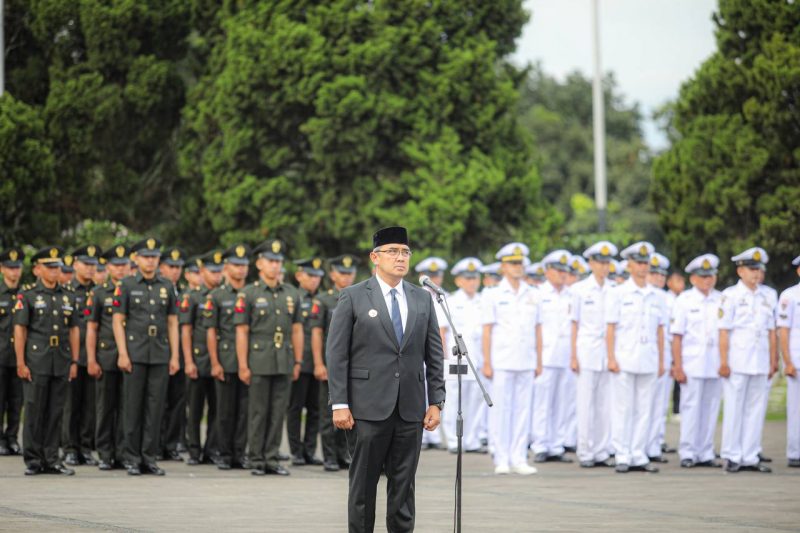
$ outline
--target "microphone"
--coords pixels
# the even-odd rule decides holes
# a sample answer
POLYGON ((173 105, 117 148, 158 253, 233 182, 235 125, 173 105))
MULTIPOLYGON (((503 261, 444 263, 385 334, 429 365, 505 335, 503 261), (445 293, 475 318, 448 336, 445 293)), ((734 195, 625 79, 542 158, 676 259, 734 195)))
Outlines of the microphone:
POLYGON ((442 295, 446 295, 445 291, 440 287, 431 281, 428 275, 422 275, 419 279, 420 285, 429 289, 436 294, 442 295))

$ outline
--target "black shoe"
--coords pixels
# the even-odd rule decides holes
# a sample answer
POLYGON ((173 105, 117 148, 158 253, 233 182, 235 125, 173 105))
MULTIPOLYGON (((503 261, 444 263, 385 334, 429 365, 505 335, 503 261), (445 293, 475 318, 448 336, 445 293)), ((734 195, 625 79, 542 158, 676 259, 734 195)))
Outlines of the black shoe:
POLYGON ((109 471, 114 469, 114 466, 113 461, 109 462, 103 461, 105 460, 100 460, 99 464, 98 465, 99 470, 104 471, 109 471))
POLYGON ((187 453, 188 451, 188 449, 184 443, 180 442, 176 444, 176 451, 180 453, 187 453))
POLYGON ((77 454, 73 452, 70 452, 65 455, 64 459, 64 463, 67 465, 72 466, 76 466, 81 464, 80 460, 77 454))
POLYGON ((772 461, 772 459, 759 453, 758 456, 759 462, 762 463, 771 463, 772 461))
POLYGON ((200 464, 208 465, 212 464, 216 464, 219 459, 217 457, 204 455, 200 460, 200 464))
POLYGON ((264 469, 264 473, 268 475, 290 476, 290 472, 280 465, 272 466, 267 465, 264 469))
POLYGON ((232 467, 236 469, 241 469, 248 470, 252 468, 249 459, 245 458, 239 461, 233 461, 232 463, 232 467))
POLYGON ((165 459, 174 461, 183 462, 183 458, 177 450, 170 450, 165 453, 165 459))
POLYGON ((594 465, 598 467, 614 467, 615 463, 613 459, 609 458, 606 459, 602 461, 596 461, 595 460, 594 465))
POLYGON ((580 465, 581 468, 594 468, 595 466, 595 462, 590 460, 586 461, 580 461, 579 465, 580 465))
POLYGON ((323 461, 317 457, 315 456, 311 456, 305 455, 305 460, 306 464, 314 466, 321 466, 323 465, 323 461))
POLYGON ((533 460, 534 463, 542 463, 546 462, 548 458, 546 453, 545 452, 535 453, 533 460))
POLYGON ((291 460, 291 464, 294 466, 305 466, 306 464, 306 459, 302 456, 293 456, 291 460))
POLYGON ((629 465, 625 464, 617 464, 615 467, 615 472, 618 473, 627 473, 631 470, 630 469, 629 465))
POLYGON ((566 446, 564 447, 565 453, 576 453, 576 447, 572 446, 566 446))
POLYGON ((97 460, 95 460, 91 453, 87 453, 89 454, 82 454, 81 459, 82 464, 84 464, 88 466, 97 466, 98 464, 97 460))
POLYGON ((800 459, 788 459, 788 467, 796 468, 800 467, 800 459))
POLYGON ((662 455, 658 456, 652 457, 649 457, 650 462, 660 463, 664 464, 669 462, 667 458, 662 455))
POLYGON ((291 458, 289 455, 282 453, 279 452, 278 456, 278 460, 281 461, 287 461, 291 459, 291 458))
POLYGON ((476 449, 466 450, 466 453, 481 454, 486 454, 488 453, 488 449, 485 445, 480 445, 482 446, 476 449))
POLYGON ((547 462, 570 463, 574 463, 573 459, 565 457, 562 453, 561 455, 553 455, 547 456, 546 461, 547 462))
POLYGON ((433 450, 443 450, 446 448, 440 443, 428 443, 426 447, 426 449, 433 450))
POLYGON ((351 463, 350 461, 346 460, 342 460, 338 461, 339 468, 345 470, 349 470, 351 463))
POLYGON ((11 450, 4 444, 0 444, 0 456, 7 456, 11 455, 11 450))
POLYGON ((143 465, 142 472, 148 474, 159 476, 164 476, 166 472, 155 463, 150 463, 143 465))
POLYGON ((187 465, 191 466, 195 466, 200 464, 200 460, 198 458, 194 457, 189 457, 186 462, 187 465))
POLYGON ((71 476, 75 474, 74 470, 65 466, 62 464, 57 464, 57 465, 46 467, 45 473, 50 474, 63 475, 67 476, 71 476))
POLYGON ((731 473, 735 473, 739 472, 741 467, 738 463, 728 460, 726 463, 725 468, 725 472, 731 473))
POLYGON ((636 468, 638 469, 637 470, 643 471, 649 473, 658 473, 660 469, 651 463, 649 463, 636 468))
POLYGON ((220 470, 231 470, 232 468, 232 464, 222 460, 221 460, 217 462, 217 468, 220 470))
POLYGON ((695 467, 695 463, 693 459, 687 458, 680 461, 680 467, 685 468, 691 468, 695 467))
POLYGON ((678 452, 676 448, 670 447, 665 443, 661 445, 661 449, 662 453, 667 453, 669 454, 678 452))
POLYGON ((127 473, 127 474, 133 476, 137 476, 141 475, 141 471, 139 466, 137 465, 129 465, 126 467, 127 473))
POLYGON ((696 463, 695 466, 698 467, 716 468, 720 468, 723 466, 722 465, 719 461, 715 460, 708 460, 710 461, 705 461, 696 463))
POLYGON ((20 455, 22 451, 21 447, 17 441, 12 441, 8 443, 8 448, 10 451, 12 456, 13 455, 20 455))
POLYGON ((331 461, 325 461, 323 465, 324 471, 331 472, 338 472, 340 469, 338 463, 331 461))
POLYGON ((24 475, 28 476, 32 476, 37 475, 44 473, 42 468, 38 466, 27 466, 24 472, 24 475))
POLYGON ((251 470, 251 475, 258 476, 262 476, 266 475, 266 472, 263 467, 258 467, 251 470))

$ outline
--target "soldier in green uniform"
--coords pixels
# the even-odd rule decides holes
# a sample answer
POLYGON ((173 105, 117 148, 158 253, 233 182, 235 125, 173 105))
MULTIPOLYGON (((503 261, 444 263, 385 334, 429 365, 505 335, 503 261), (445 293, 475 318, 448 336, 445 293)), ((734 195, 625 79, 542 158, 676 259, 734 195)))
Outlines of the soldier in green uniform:
POLYGON ((219 451, 218 468, 224 470, 235 468, 249 468, 250 464, 245 454, 247 442, 247 416, 248 388, 239 378, 236 351, 236 327, 234 323, 234 310, 238 293, 244 288, 249 266, 250 248, 244 244, 236 244, 223 253, 224 266, 223 273, 225 281, 222 285, 209 293, 206 310, 205 323, 207 329, 207 344, 211 365, 211 374, 216 381, 216 400, 217 404, 216 427, 217 444, 219 451))
MULTIPOLYGON (((180 367, 179 371, 168 378, 167 397, 162 425, 161 449, 161 457, 167 460, 184 461, 180 454, 181 449, 185 450, 186 412, 186 400, 187 378, 184 371, 183 357, 179 358, 180 367)), ((162 259, 159 265, 160 275, 171 282, 175 298, 179 303, 181 294, 180 283, 182 270, 186 263, 186 255, 183 250, 177 247, 170 247, 163 250, 162 259)))
POLYGON ((160 244, 155 238, 148 238, 133 245, 139 272, 133 277, 125 278, 118 288, 113 302, 114 310, 113 322, 114 336, 119 353, 118 366, 124 373, 124 415, 123 420, 125 455, 129 475, 139 475, 143 472, 157 475, 166 474, 155 462, 159 452, 161 427, 169 377, 179 371, 179 335, 176 302, 171 283, 156 274, 160 254, 160 244))
POLYGON ((69 255, 65 255, 62 259, 62 262, 58 279, 58 283, 63 286, 67 286, 71 282, 74 275, 73 260, 73 256, 69 255))
POLYGON ((315 456, 319 426, 319 381, 314 378, 314 369, 311 342, 311 322, 315 317, 312 312, 314 300, 324 274, 322 258, 314 257, 309 259, 296 261, 297 270, 295 274, 300 295, 300 308, 304 334, 303 364, 300 369, 300 375, 292 384, 286 424, 292 464, 296 466, 308 465, 322 465, 322 460, 315 456), (301 440, 302 411, 306 408, 305 431, 301 440))
POLYGON ((9 247, 0 254, 0 273, 2 277, 0 284, 0 456, 19 454, 21 450, 18 440, 18 434, 23 397, 22 382, 17 375, 16 356, 14 352, 12 315, 17 299, 25 254, 19 247, 9 247))
POLYGON ((215 434, 216 401, 214 379, 211 375, 211 364, 207 347, 207 327, 204 322, 209 310, 208 293, 219 286, 223 264, 222 251, 212 250, 200 258, 200 275, 202 284, 199 289, 186 291, 182 296, 180 304, 181 343, 185 365, 185 373, 189 379, 187 393, 188 411, 187 426, 189 457, 186 464, 193 465, 213 462, 218 453, 215 434), (206 406, 208 411, 205 443, 201 445, 201 424, 206 406))
POLYGON ((99 261, 96 270, 95 275, 93 280, 96 286, 100 286, 105 284, 108 279, 109 274, 106 265, 106 259, 102 256, 97 260, 99 261))
POLYGON ((64 250, 58 247, 45 247, 32 256, 32 262, 37 263, 35 271, 40 278, 32 288, 19 293, 13 316, 17 373, 24 383, 25 413, 23 432, 24 458, 26 465, 25 475, 36 475, 42 473, 73 475, 75 471, 61 464, 58 452, 64 401, 67 393, 67 382, 76 376, 80 334, 73 294, 58 284, 64 250))
POLYGON ((96 414, 95 391, 96 381, 87 373, 86 332, 86 325, 93 303, 94 277, 99 257, 103 251, 95 245, 87 245, 72 251, 74 275, 72 280, 64 287, 73 293, 75 301, 75 312, 81 333, 77 375, 67 386, 67 395, 62 422, 61 446, 63 451, 65 464, 72 466, 83 464, 93 466, 97 464, 93 456, 96 414))
POLYGON ((344 431, 336 428, 332 422, 332 414, 329 398, 326 361, 324 351, 325 343, 333 314, 342 290, 352 285, 356 276, 357 266, 360 262, 358 258, 351 254, 346 254, 329 259, 329 276, 334 288, 321 292, 314 300, 312 306, 312 319, 310 323, 312 334, 311 338, 314 366, 314 376, 320 383, 319 406, 320 414, 320 429, 325 470, 334 472, 342 468, 349 469, 350 460, 344 431))
POLYGON ((118 355, 113 329, 114 296, 117 288, 128 275, 130 270, 129 251, 125 245, 117 244, 105 252, 100 258, 105 260, 110 279, 95 288, 86 325, 86 340, 87 370, 89 375, 97 380, 96 387, 96 418, 95 441, 99 456, 99 470, 110 470, 123 467, 124 455, 122 420, 123 416, 123 376, 117 365, 118 355))
POLYGON ((234 309, 234 322, 236 326, 236 348, 240 379, 250 386, 248 402, 248 446, 253 475, 290 475, 280 464, 278 455, 285 415, 288 406, 291 380, 298 378, 303 356, 303 333, 298 290, 278 281, 285 251, 284 243, 276 238, 265 242, 254 249, 259 280, 247 286, 238 294, 234 309))

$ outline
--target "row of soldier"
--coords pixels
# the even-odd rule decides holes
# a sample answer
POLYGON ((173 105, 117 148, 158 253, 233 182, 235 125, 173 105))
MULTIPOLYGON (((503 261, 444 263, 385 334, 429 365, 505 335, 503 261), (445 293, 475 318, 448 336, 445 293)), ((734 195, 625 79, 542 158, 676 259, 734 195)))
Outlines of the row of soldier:
MULTIPOLYGON (((184 256, 178 248, 161 249, 158 240, 147 239, 131 247, 116 245, 103 254, 95 245, 74 250, 72 266, 59 247, 44 247, 31 259, 38 282, 15 296, 22 262, 22 250, 10 249, 0 255, 3 277, 0 319, 5 339, 1 396, 8 418, 0 453, 16 453, 21 386, 13 371, 26 383, 25 473, 74 472, 61 464, 59 444, 68 465, 95 463, 91 450, 98 450, 100 469, 127 468, 129 474, 162 473, 157 458, 179 460, 185 430, 190 464, 213 462, 220 468, 251 468, 254 474, 289 474, 280 464, 279 448, 285 414, 293 465, 324 463, 326 471, 348 467, 344 435, 330 424, 323 342, 339 292, 354 282, 358 258, 348 254, 329 261, 332 290, 320 291, 322 260, 297 261, 297 288, 282 282, 285 245, 279 240, 268 241, 251 251, 244 243, 186 262, 187 291, 178 292, 184 256), (324 462, 315 457, 317 428, 321 428, 324 462), (245 286, 252 257, 259 281, 245 286), (205 411, 209 419, 205 443, 201 443, 200 425, 205 411), (111 280, 95 279, 102 265, 111 280), (301 439, 302 409, 306 409, 305 432, 301 439), (76 270, 72 280, 62 279, 69 269, 76 270)), ((726 397, 721 455, 731 473, 743 468, 770 471, 761 461, 760 439, 771 377, 777 370, 779 345, 788 379, 788 456, 790 466, 800 466, 800 417, 794 366, 800 352, 793 310, 800 300, 793 287, 780 296, 761 283, 768 256, 758 247, 734 257, 741 281, 722 295, 714 289, 718 259, 710 253, 698 257, 686 267, 693 288, 682 293, 682 275, 664 292, 669 261, 646 242, 623 249, 621 265, 614 244, 600 241, 579 256, 557 249, 537 264, 530 264, 527 246, 511 242, 497 253, 498 263, 483 266, 477 258, 464 258, 450 270, 459 289, 449 298, 454 319, 497 405, 489 412, 469 375, 464 382, 465 450, 493 453, 496 473, 536 473, 526 460, 530 449, 534 462, 571 462, 564 452, 576 450, 581 467, 615 466, 617 471, 658 471, 653 462, 664 462, 666 410, 673 376, 681 385, 681 467, 722 466, 715 459, 713 438, 723 388, 726 397)), ((443 426, 448 449, 455 450, 455 377, 449 374, 443 426)), ((426 258, 416 268, 440 284, 447 265, 441 258, 426 258)), ((442 447, 440 434, 424 432, 424 440, 429 448, 442 447)), ((445 320, 440 316, 443 343, 449 348, 454 344, 445 320)))

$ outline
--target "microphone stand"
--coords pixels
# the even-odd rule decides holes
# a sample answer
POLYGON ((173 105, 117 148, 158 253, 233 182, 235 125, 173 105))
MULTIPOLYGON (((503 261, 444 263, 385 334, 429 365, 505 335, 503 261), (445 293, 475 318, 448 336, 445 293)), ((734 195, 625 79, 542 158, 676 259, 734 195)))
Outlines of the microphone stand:
POLYGON ((462 394, 462 375, 467 374, 467 365, 462 364, 462 358, 465 359, 481 390, 484 400, 488 406, 492 407, 493 403, 482 382, 470 358, 462 335, 458 333, 453 323, 445 295, 437 290, 436 298, 442 309, 451 329, 455 343, 452 351, 458 360, 455 365, 450 364, 449 373, 457 375, 457 388, 458 392, 456 425, 457 447, 457 453, 455 507, 455 521, 454 528, 457 533, 461 533, 462 499, 462 461, 463 449, 462 445, 463 435, 462 394))

